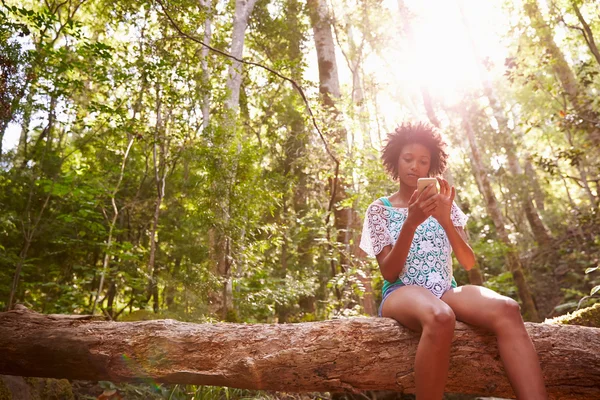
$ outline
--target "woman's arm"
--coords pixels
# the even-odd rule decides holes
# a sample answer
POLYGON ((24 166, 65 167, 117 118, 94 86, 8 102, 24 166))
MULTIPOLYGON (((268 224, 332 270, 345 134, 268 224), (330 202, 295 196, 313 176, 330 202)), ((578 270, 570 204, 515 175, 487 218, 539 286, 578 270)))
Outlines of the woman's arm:
POLYGON ((376 256, 382 275, 387 282, 395 282, 403 270, 412 242, 416 228, 406 221, 403 225, 395 245, 389 245, 384 247, 380 253, 376 256))
POLYGON ((473 250, 467 242, 466 234, 463 228, 458 226, 454 226, 450 219, 440 222, 447 235, 453 250, 459 262, 467 271, 473 268, 475 264, 475 256, 473 250))
POLYGON ((446 180, 438 177, 438 181, 440 185, 440 192, 437 196, 439 206, 434 209, 433 215, 438 221, 445 231, 455 254, 459 262, 467 271, 473 268, 475 264, 475 257, 472 249, 467 242, 466 234, 463 228, 459 226, 454 226, 451 217, 452 204, 456 193, 455 188, 450 186, 446 180))

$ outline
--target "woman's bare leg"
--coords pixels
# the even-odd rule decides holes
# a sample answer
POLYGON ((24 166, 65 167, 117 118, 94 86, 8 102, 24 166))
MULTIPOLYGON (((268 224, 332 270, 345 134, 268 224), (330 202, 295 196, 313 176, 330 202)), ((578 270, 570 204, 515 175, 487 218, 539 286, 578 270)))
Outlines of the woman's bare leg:
POLYGON ((498 347, 508 378, 518 399, 531 400, 548 400, 544 380, 537 353, 523 323, 518 303, 509 298, 484 287, 468 285, 449 290, 442 296, 441 300, 447 303, 455 313, 457 320, 483 328, 495 333, 497 337, 498 347))
POLYGON ((421 332, 421 337, 417 349, 415 363, 415 379, 417 400, 437 400, 442 399, 448 374, 450 349, 450 345, 453 337, 455 324, 455 316, 451 308, 426 289, 418 286, 403 286, 388 296, 383 305, 382 316, 393 318, 405 327, 417 332, 421 332))

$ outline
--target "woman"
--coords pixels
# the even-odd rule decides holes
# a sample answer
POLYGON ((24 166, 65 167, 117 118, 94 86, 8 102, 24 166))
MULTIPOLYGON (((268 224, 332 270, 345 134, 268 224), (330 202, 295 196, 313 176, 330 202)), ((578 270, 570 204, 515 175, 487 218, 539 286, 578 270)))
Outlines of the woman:
POLYGON ((518 399, 534 400, 547 398, 543 377, 536 351, 526 330, 516 301, 484 287, 469 285, 458 287, 452 275, 452 250, 461 265, 468 271, 475 265, 475 256, 467 241, 464 229, 467 218, 454 202, 455 189, 440 177, 446 167, 448 155, 441 137, 432 126, 421 123, 415 124, 405 123, 390 134, 382 155, 384 166, 394 179, 399 181, 399 189, 390 196, 381 198, 372 203, 367 210, 360 247, 376 258, 385 281, 379 315, 394 319, 407 328, 421 333, 415 361, 416 396, 418 400, 442 399, 448 374, 450 347, 456 320, 487 329, 496 335, 500 354, 510 382, 518 399), (431 185, 421 192, 417 192, 417 180, 424 177, 437 177, 439 192, 431 185))

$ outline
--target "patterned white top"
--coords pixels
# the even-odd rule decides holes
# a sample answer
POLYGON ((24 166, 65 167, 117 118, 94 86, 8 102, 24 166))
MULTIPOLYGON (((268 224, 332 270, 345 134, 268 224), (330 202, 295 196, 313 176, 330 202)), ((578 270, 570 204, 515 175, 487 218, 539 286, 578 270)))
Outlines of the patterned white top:
MULTIPOLYGON (((439 298, 451 287, 452 279, 452 260, 451 255, 452 249, 445 231, 434 217, 429 217, 416 229, 403 271, 395 283, 385 281, 383 291, 388 287, 398 283, 406 285, 418 285, 428 289, 439 298)), ((369 256, 377 256, 386 245, 394 245, 408 214, 408 209, 385 206, 376 201, 368 207, 364 222, 360 246, 369 256)), ((468 218, 454 202, 451 209, 451 219, 454 225, 464 227, 468 218)))

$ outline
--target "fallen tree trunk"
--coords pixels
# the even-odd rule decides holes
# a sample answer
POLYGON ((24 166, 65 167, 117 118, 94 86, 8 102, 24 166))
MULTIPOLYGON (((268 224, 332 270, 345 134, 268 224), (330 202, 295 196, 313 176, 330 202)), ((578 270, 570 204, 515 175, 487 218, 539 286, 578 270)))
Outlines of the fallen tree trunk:
MULTIPOLYGON (((131 322, 108 322, 94 320, 89 316, 42 315, 23 309, 0 313, 0 374, 120 382, 150 381, 169 383, 226 386, 240 388, 295 392, 311 391, 330 392, 373 390, 391 390, 408 393, 414 393, 413 363, 419 336, 387 318, 360 318, 296 324, 196 324, 167 320, 131 322)), ((527 323, 527 329, 539 354, 550 396, 554 399, 600 399, 600 329, 584 327, 527 323)), ((446 391, 494 396, 514 397, 500 361, 495 338, 490 334, 457 322, 452 348, 450 371, 446 391)))

